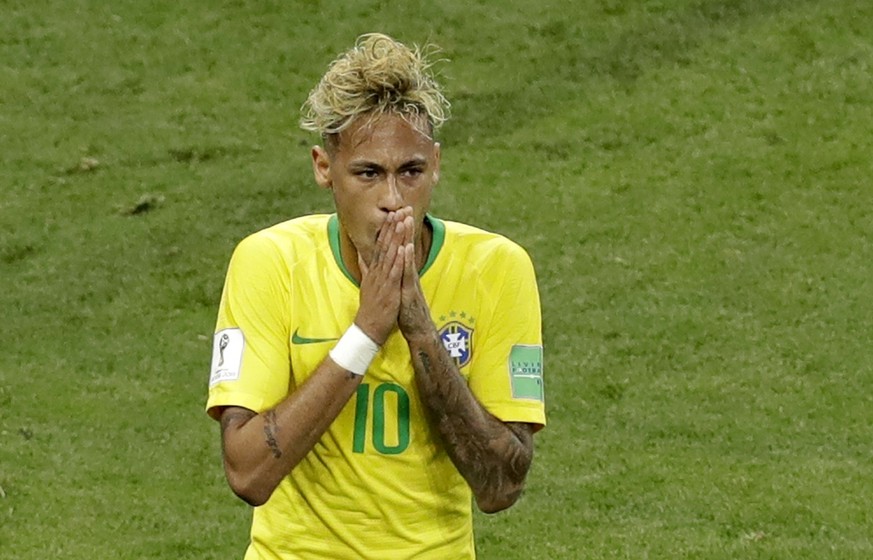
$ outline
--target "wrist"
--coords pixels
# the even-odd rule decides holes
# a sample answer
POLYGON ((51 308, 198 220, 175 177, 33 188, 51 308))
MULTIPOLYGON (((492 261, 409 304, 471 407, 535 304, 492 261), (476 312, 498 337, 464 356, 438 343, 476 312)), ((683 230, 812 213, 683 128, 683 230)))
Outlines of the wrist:
POLYGON ((439 343, 439 336, 435 327, 432 322, 427 322, 429 323, 418 328, 409 328, 400 331, 410 348, 419 348, 423 346, 435 343, 439 343))
POLYGON ((380 350, 380 346, 353 322, 334 347, 330 350, 329 355, 334 362, 345 370, 362 377, 380 350))
POLYGON ((370 319, 360 311, 355 315, 352 325, 360 329, 365 335, 379 346, 384 345, 394 325, 389 326, 386 332, 386 326, 370 319))

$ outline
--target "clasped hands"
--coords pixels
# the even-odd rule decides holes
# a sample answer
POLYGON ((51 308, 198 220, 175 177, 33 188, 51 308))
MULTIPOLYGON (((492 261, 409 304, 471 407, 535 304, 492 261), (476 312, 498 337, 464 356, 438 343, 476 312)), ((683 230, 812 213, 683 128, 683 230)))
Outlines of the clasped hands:
POLYGON ((411 206, 388 214, 378 234, 375 249, 368 263, 358 253, 358 263, 362 276, 360 291, 360 303, 355 322, 363 331, 379 345, 383 345, 396 325, 408 342, 417 336, 425 335, 434 328, 427 303, 422 292, 417 269, 415 245, 415 225, 411 206))

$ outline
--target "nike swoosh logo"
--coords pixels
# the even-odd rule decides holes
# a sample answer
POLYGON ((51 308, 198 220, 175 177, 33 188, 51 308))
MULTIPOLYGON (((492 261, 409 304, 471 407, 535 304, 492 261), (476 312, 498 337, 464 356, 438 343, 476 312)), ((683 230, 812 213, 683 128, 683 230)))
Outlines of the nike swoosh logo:
POLYGON ((335 341, 339 339, 338 337, 332 338, 313 338, 303 337, 298 334, 299 329, 295 329, 291 339, 292 344, 302 345, 305 344, 311 344, 335 341))

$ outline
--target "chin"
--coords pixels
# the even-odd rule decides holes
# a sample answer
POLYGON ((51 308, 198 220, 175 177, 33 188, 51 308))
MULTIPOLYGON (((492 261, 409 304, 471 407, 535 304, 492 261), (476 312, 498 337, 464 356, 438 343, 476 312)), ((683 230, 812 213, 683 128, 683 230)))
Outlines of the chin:
POLYGON ((372 259, 373 255, 375 251, 375 242, 369 242, 365 244, 354 244, 355 249, 360 257, 364 262, 369 264, 372 259))

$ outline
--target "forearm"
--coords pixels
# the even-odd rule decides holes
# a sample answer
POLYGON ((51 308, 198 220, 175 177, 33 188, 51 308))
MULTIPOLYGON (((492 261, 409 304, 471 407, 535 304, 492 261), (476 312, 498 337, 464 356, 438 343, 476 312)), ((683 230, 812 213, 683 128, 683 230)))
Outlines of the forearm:
POLYGON ((277 486, 311 450, 338 415, 360 383, 361 376, 350 374, 327 357, 306 382, 275 407, 260 414, 241 408, 229 408, 223 411, 221 418, 224 463, 228 482, 238 496, 252 505, 259 505, 267 501, 277 486))
POLYGON ((458 470, 470 486, 482 511, 495 512, 511 506, 521 493, 532 459, 533 450, 531 430, 527 425, 506 423, 493 416, 478 402, 443 346, 434 328, 433 331, 408 340, 417 384, 424 404, 432 421, 442 438, 450 457, 458 470))

